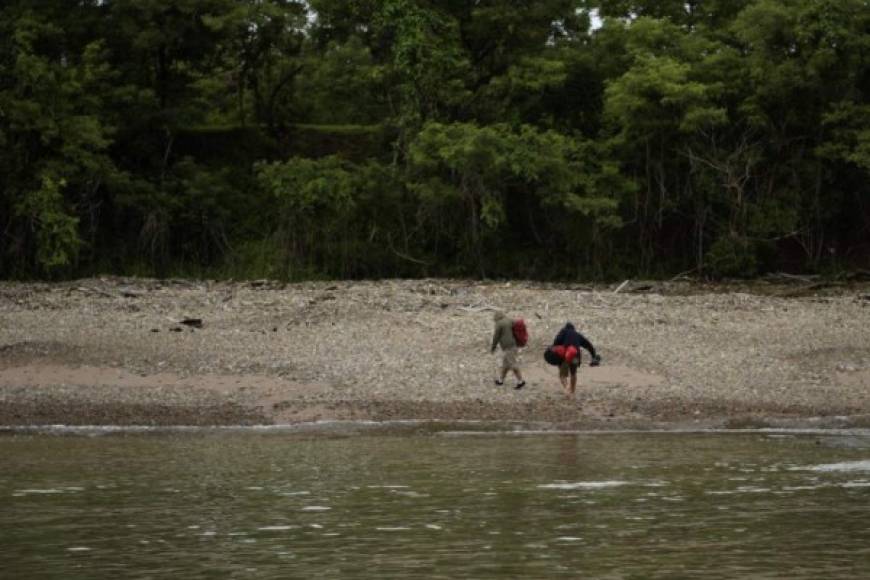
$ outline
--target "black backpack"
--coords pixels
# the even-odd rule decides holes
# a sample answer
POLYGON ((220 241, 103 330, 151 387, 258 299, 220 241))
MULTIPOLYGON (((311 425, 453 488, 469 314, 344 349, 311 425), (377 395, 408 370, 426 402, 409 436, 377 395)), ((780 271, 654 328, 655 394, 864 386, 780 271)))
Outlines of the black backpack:
POLYGON ((555 366, 559 366, 563 362, 563 358, 556 353, 551 346, 546 349, 544 353, 544 360, 549 364, 555 366))

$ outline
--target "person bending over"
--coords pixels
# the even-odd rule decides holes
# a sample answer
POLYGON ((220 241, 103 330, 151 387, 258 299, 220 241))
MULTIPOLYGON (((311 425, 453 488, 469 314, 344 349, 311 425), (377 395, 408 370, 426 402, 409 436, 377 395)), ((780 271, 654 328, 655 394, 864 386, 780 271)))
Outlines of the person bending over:
POLYGON ((565 356, 559 367, 559 376, 561 385, 569 397, 573 397, 575 393, 577 380, 577 372, 580 362, 580 348, 586 349, 592 357, 591 366, 598 366, 601 360, 591 342, 577 330, 571 322, 567 322, 564 327, 560 330, 553 341, 553 345, 565 347, 565 356))

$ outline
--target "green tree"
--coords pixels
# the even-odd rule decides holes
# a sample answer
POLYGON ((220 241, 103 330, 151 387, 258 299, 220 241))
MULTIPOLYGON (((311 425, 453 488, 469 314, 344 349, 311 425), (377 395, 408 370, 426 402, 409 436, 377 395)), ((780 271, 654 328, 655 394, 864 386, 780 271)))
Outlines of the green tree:
POLYGON ((97 215, 100 189, 118 173, 108 153, 113 127, 103 116, 105 90, 116 78, 107 63, 104 46, 100 41, 74 38, 40 12, 31 9, 22 3, 9 5, 0 12, 2 44, 2 66, 0 70, 0 140, 4 144, 0 156, 0 171, 4 175, 2 205, 4 240, 0 269, 22 273, 36 269, 49 274, 59 268, 74 265, 83 241, 76 210, 88 217, 89 241, 94 242, 94 232, 100 225, 97 215))
MULTIPOLYGON (((585 152, 584 144, 551 131, 543 132, 529 126, 522 126, 516 131, 505 125, 481 127, 470 124, 445 125, 433 123, 426 126, 411 146, 410 159, 415 191, 424 205, 436 208, 450 217, 440 223, 451 224, 447 230, 436 235, 460 241, 456 250, 463 261, 472 265, 481 274, 486 274, 489 262, 496 262, 513 236, 508 229, 508 216, 515 213, 509 204, 524 204, 526 198, 531 197, 539 208, 551 207, 570 219, 571 226, 592 230, 620 226, 616 211, 617 204, 610 191, 596 186, 606 183, 605 179, 597 179, 596 171, 585 152)), ((526 224, 514 229, 526 230, 526 224)))

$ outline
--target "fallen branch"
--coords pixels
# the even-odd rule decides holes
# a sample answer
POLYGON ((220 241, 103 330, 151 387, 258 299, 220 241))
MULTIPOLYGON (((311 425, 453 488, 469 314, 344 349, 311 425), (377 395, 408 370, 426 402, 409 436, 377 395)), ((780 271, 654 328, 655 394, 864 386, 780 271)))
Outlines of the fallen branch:
POLYGON ((696 268, 692 268, 692 269, 682 272, 676 275, 669 280, 670 282, 674 282, 678 280, 684 279, 689 280, 688 275, 696 271, 698 269, 696 268))
POLYGON ((832 287, 843 286, 843 283, 837 282, 820 282, 816 283, 812 283, 807 286, 803 286, 782 292, 777 296, 782 297, 800 297, 807 296, 816 291, 832 287))
POLYGON ((388 244, 390 250, 398 257, 404 260, 417 264, 425 266, 431 266, 431 263, 414 257, 399 251, 393 245, 391 239, 388 244))
POLYGON ((846 279, 850 281, 859 281, 870 280, 870 271, 861 269, 850 272, 845 275, 846 279))
POLYGON ((498 308, 488 305, 483 305, 481 306, 461 306, 457 308, 466 312, 475 313, 486 311, 494 311, 498 308))
POLYGON ((76 290, 86 293, 94 293, 99 294, 105 297, 114 298, 115 296, 108 292, 96 288, 86 287, 81 287, 77 287, 76 290))
POLYGON ((766 275, 766 278, 783 279, 785 280, 796 281, 809 284, 818 279, 818 275, 798 275, 790 274, 782 272, 776 273, 770 273, 766 275))
POLYGON ((629 284, 630 280, 627 279, 616 288, 612 293, 616 294, 620 292, 629 284))

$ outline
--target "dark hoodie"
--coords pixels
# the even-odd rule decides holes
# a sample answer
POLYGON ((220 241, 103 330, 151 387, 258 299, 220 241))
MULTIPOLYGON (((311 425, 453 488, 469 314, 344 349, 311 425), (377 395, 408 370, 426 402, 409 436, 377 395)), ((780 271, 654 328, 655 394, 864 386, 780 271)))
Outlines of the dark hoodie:
POLYGON ((567 322, 554 339, 553 345, 572 346, 578 349, 582 347, 589 351, 593 358, 596 357, 596 351, 590 341, 577 331, 571 322, 567 322))

